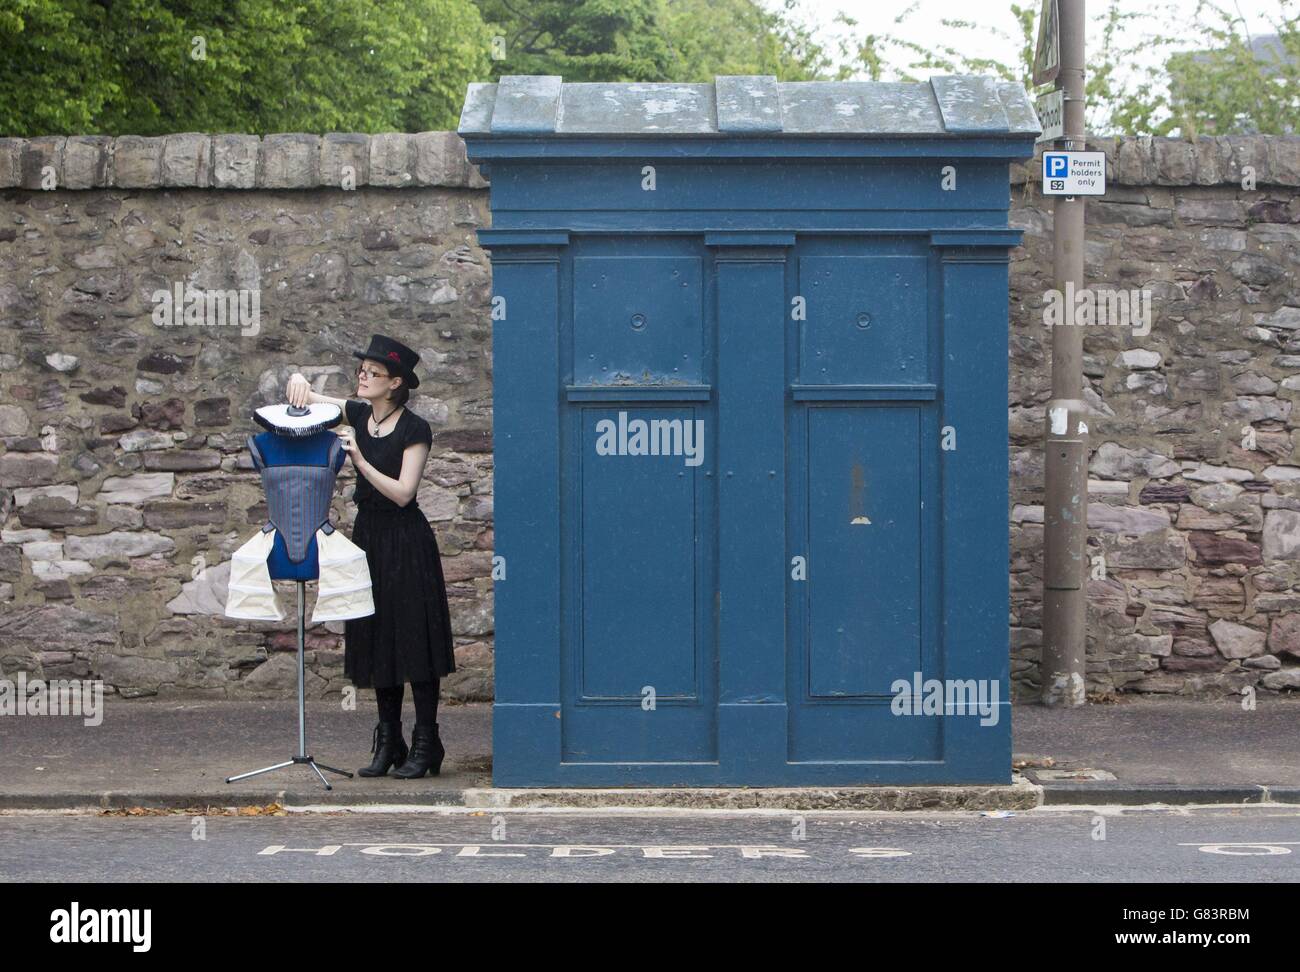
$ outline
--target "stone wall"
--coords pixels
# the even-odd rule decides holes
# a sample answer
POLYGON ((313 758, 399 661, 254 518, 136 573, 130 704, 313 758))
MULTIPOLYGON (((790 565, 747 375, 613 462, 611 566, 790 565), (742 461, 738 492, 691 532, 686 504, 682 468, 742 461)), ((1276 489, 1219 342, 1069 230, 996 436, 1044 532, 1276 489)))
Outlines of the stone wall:
MULTIPOLYGON (((1122 326, 1087 326, 1084 343, 1090 426, 1088 663, 1089 691, 1202 692, 1300 688, 1300 464, 1293 407, 1300 390, 1300 138, 1204 138, 1194 143, 1160 139, 1097 140, 1091 147, 1108 152, 1111 184, 1103 201, 1089 201, 1085 260, 1088 286, 1149 290, 1153 309, 1150 334, 1122 326)), ((1011 302, 1012 677, 1021 698, 1036 694, 1041 632, 1044 404, 1050 396, 1050 331, 1043 321, 1043 294, 1052 287, 1051 207, 1017 166, 1013 171, 1013 223, 1026 230, 1024 245, 1014 255, 1011 302)))
MULTIPOLYGON (((486 699, 491 693, 491 468, 490 267, 473 234, 488 219, 487 192, 453 132, 414 135, 238 136, 0 139, 0 669, 47 677, 96 674, 124 695, 279 696, 293 693, 292 626, 239 623, 220 617, 229 554, 264 521, 265 507, 243 446, 252 408, 279 398, 289 372, 301 369, 332 395, 349 394, 355 349, 375 330, 397 334, 421 352, 423 382, 410 405, 433 424, 435 439, 419 501, 439 535, 452 600, 460 671, 446 682, 451 698, 486 699), (258 327, 155 325, 153 294, 180 285, 207 290, 256 290, 261 298, 258 327)), ((1093 450, 1089 521, 1095 577, 1090 583, 1089 689, 1187 693, 1300 687, 1300 465, 1292 407, 1300 387, 1300 138, 1101 141, 1111 160, 1112 186, 1104 201, 1090 203, 1087 252, 1089 285, 1145 289, 1153 298, 1152 331, 1093 326, 1085 338, 1093 450)), ((1050 340, 1041 307, 1051 283, 1051 211, 1021 167, 1012 167, 1013 222, 1026 230, 1025 245, 1013 252, 1011 305, 1012 675, 1021 696, 1035 691, 1041 620, 1042 430, 1050 340)), ((309 692, 318 697, 343 686, 341 626, 330 623, 309 632, 309 692)), ((335 519, 349 526, 354 512, 345 480, 335 519)))
MULTIPOLYGON (((288 375, 300 369, 326 394, 349 397, 355 390, 353 350, 365 347, 372 332, 393 333, 420 352, 422 383, 407 405, 430 422, 436 436, 417 501, 436 528, 452 604, 459 670, 445 683, 449 697, 483 699, 491 693, 491 503, 490 266, 473 233, 488 217, 486 191, 453 132, 410 136, 79 138, 0 142, 0 571, 0 670, 49 677, 99 675, 122 695, 292 696, 296 683, 294 624, 241 623, 221 617, 231 553, 266 521, 265 501, 245 448, 253 408, 281 399, 288 375), (206 290, 260 290, 258 326, 155 324, 153 294, 181 285, 206 290), (52 174, 60 189, 37 189, 52 174)), ((343 687, 341 622, 309 630, 308 692, 319 697, 343 687)), ((334 519, 351 529, 353 468, 347 463, 334 519)), ((286 614, 294 610, 294 584, 276 582, 286 614)))

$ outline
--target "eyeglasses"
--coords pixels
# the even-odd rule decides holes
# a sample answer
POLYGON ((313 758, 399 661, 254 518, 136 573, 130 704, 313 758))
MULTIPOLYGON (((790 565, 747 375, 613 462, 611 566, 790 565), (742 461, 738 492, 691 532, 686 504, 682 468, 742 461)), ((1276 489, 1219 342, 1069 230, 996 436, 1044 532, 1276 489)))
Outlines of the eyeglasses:
POLYGON ((392 376, 385 372, 378 372, 366 369, 364 366, 358 366, 356 373, 357 378, 367 377, 372 378, 387 378, 392 376))

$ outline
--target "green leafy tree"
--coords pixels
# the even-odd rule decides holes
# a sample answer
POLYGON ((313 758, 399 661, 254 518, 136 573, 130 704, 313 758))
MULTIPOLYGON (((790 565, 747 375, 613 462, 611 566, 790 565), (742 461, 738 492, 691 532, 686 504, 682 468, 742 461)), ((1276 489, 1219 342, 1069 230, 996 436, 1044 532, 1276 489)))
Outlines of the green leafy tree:
POLYGON ((1194 137, 1198 135, 1250 133, 1295 134, 1300 113, 1300 21, 1295 0, 1277 0, 1278 8, 1269 19, 1276 38, 1270 46, 1258 46, 1243 17, 1206 0, 1199 0, 1193 11, 1171 2, 1156 13, 1125 11, 1113 0, 1106 13, 1101 52, 1089 60, 1090 128, 1115 134, 1194 137), (1150 61, 1153 51, 1158 65, 1138 71, 1123 69, 1141 60, 1150 61))
MULTIPOLYGON (((1300 24, 1296 0, 1275 0, 1277 8, 1270 20, 1277 42, 1262 51, 1241 16, 1209 0, 1199 0, 1190 13, 1184 4, 1170 3, 1153 12, 1122 6, 1119 0, 1110 0, 1102 15, 1101 44, 1089 50, 1087 64, 1088 130, 1097 134, 1182 135, 1242 133, 1291 134, 1300 131, 1300 24), (1139 70, 1132 65, 1150 61, 1154 53, 1157 65, 1139 70)), ((946 28, 992 36, 1017 47, 1019 55, 1014 63, 965 55, 959 44, 922 44, 899 37, 899 31, 921 12, 921 3, 913 3, 894 20, 893 30, 862 35, 841 43, 841 77, 864 73, 874 80, 915 80, 936 72, 989 74, 1030 87, 1040 4, 1033 0, 1027 4, 1011 3, 1001 20, 981 24, 952 18, 939 21, 946 28)), ((851 29, 859 26, 853 18, 842 15, 838 21, 851 29)))
POLYGON ((477 0, 483 19, 491 25, 499 39, 492 77, 510 74, 546 74, 562 76, 566 81, 704 81, 721 74, 773 74, 785 81, 826 76, 832 65, 823 48, 812 40, 811 32, 796 21, 794 0, 786 0, 781 10, 773 13, 755 0, 477 0))
POLYGON ((489 34, 470 0, 159 0, 0 0, 0 133, 12 135, 95 133, 151 135, 177 131, 245 132, 430 130, 456 127, 466 83, 489 73, 489 34))
MULTIPOLYGON (((1196 28, 1192 35, 1203 38, 1200 51, 1181 50, 1171 55, 1166 64, 1169 81, 1165 103, 1169 115, 1164 127, 1190 135, 1251 133, 1294 134, 1300 131, 1300 20, 1294 0, 1282 0, 1279 11, 1272 19, 1274 42, 1258 46, 1242 19, 1208 0, 1199 0, 1194 18, 1196 28)), ((1161 37, 1162 44, 1187 46, 1186 34, 1178 37, 1161 37)))
POLYGON ((711 80, 718 75, 772 74, 782 81, 818 80, 834 77, 834 66, 823 46, 814 40, 811 31, 796 18, 794 0, 787 0, 780 11, 770 11, 751 0, 667 0, 660 22, 672 53, 672 67, 668 80, 699 81, 711 80))
POLYGON ((670 65, 670 51, 661 31, 657 29, 656 18, 661 6, 659 0, 478 0, 481 16, 497 33, 500 39, 492 69, 494 78, 506 74, 559 74, 569 81, 656 80, 665 77, 670 65))
MULTIPOLYGON (((1022 55, 1019 64, 1008 64, 995 59, 968 56, 959 47, 935 42, 921 43, 905 39, 892 32, 866 34, 858 40, 840 42, 840 52, 846 63, 841 73, 845 78, 864 71, 871 80, 917 81, 936 73, 985 74, 1029 84, 1032 68, 1036 9, 1011 3, 1011 31, 995 25, 956 18, 940 18, 938 24, 945 28, 990 36, 1007 43, 1020 42, 1022 55)), ((905 26, 923 10, 921 0, 916 0, 891 21, 897 28, 905 26)), ((840 13, 835 20, 852 31, 860 25, 856 18, 840 13)))

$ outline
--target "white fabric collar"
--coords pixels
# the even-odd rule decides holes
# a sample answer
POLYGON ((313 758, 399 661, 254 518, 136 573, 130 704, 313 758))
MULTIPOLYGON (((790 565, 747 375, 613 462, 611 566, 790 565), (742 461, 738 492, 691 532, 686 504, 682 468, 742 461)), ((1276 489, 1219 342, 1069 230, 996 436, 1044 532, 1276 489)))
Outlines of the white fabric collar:
POLYGON ((301 410, 284 403, 260 407, 254 411, 254 421, 276 434, 294 437, 308 436, 337 425, 343 419, 339 406, 328 403, 314 403, 301 410), (304 414, 293 414, 300 411, 304 414))

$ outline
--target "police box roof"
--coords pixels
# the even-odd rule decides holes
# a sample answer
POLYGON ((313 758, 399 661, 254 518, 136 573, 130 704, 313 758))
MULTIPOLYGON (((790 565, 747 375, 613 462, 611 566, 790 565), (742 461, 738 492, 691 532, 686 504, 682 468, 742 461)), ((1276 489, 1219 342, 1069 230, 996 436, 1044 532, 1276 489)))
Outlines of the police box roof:
POLYGON ((778 82, 774 76, 720 76, 712 83, 564 83, 560 76, 510 75, 495 83, 470 83, 457 132, 463 136, 557 135, 562 136, 846 136, 859 137, 926 136, 1023 137, 1041 132, 1032 103, 1022 85, 989 77, 964 75, 941 76, 919 83, 840 81, 778 82))

